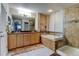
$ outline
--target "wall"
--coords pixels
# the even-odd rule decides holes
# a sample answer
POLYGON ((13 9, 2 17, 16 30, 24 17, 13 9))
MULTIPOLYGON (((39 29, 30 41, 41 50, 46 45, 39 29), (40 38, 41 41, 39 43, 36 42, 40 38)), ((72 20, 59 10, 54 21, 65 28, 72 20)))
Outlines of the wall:
POLYGON ((40 31, 39 22, 40 24, 39 16, 40 18, 39 13, 36 13, 35 22, 35 30, 39 32, 40 31))
POLYGON ((63 23, 64 19, 64 12, 65 11, 62 10, 58 11, 54 13, 53 12, 50 16, 49 27, 49 31, 55 32, 59 32, 64 33, 63 23))
POLYGON ((50 15, 49 26, 49 30, 47 31, 51 31, 54 32, 55 30, 54 31, 55 27, 55 13, 53 13, 50 15))

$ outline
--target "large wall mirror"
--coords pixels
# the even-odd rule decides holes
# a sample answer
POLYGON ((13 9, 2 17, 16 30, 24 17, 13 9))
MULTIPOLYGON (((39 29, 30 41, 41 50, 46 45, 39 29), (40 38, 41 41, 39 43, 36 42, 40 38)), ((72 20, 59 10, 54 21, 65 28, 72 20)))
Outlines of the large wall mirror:
POLYGON ((12 15, 13 21, 13 29, 14 27, 13 31, 16 32, 29 31, 35 31, 35 18, 33 17, 27 17, 24 15, 25 16, 12 15))

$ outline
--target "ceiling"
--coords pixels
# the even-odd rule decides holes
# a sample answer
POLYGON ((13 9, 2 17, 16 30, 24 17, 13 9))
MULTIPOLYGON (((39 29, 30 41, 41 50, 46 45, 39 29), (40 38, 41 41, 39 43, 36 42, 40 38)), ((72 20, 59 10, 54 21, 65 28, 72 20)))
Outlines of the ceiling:
MULTIPOLYGON (((54 10, 52 11, 54 12, 65 8, 68 7, 75 5, 75 3, 9 3, 11 9, 15 9, 16 11, 16 8, 20 7, 30 9, 34 11, 35 12, 43 13, 47 14, 51 14, 47 11, 50 9, 54 10)), ((15 12, 11 11, 13 12, 11 13, 17 13, 15 12)))

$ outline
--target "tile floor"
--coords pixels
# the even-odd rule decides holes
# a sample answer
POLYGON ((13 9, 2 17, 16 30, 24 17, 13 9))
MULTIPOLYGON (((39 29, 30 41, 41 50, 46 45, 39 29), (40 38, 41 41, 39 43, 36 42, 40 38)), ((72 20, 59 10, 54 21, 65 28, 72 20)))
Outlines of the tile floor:
POLYGON ((35 45, 30 46, 19 48, 8 52, 10 53, 7 55, 16 56, 48 56, 53 54, 55 52, 41 44, 37 44, 35 45))

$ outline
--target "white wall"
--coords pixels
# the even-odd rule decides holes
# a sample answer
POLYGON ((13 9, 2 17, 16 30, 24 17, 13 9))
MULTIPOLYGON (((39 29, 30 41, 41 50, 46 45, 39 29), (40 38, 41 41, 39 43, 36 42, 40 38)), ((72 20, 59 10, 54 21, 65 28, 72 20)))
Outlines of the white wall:
POLYGON ((50 16, 49 29, 49 31, 56 32, 62 32, 63 34, 64 30, 63 32, 64 28, 63 30, 64 23, 63 25, 64 19, 64 10, 60 10, 60 11, 54 13, 53 12, 50 16))
POLYGON ((1 15, 1 2, 0 4, 0 17, 1 15))
POLYGON ((35 22, 35 30, 39 32, 40 31, 39 26, 39 13, 36 13, 35 22))
POLYGON ((50 31, 54 32, 55 30, 54 31, 55 27, 54 24, 55 26, 55 13, 53 13, 50 15, 49 26, 49 31, 50 31))

